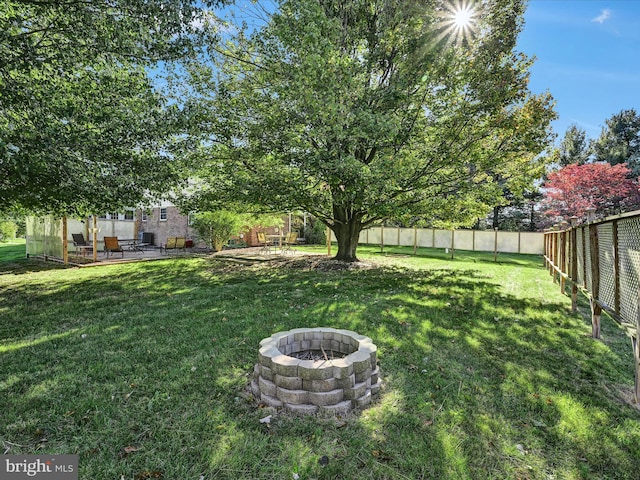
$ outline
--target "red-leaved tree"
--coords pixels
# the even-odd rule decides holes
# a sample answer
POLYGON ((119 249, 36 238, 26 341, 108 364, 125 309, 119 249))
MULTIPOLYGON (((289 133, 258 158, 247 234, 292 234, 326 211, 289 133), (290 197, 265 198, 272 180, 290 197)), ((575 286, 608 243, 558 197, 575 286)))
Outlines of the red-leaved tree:
POLYGON ((638 180, 629 178, 630 171, 626 164, 611 165, 607 163, 592 163, 582 165, 572 164, 550 174, 544 188, 544 198, 542 204, 551 224, 563 220, 567 220, 572 216, 584 217, 587 209, 592 207, 596 209, 596 216, 601 217, 622 213, 640 208, 640 191, 638 180))

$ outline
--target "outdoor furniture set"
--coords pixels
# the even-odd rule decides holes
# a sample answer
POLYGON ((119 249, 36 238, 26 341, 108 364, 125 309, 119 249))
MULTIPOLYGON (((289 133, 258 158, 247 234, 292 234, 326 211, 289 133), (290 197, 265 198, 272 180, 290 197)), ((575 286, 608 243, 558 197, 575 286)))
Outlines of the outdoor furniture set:
POLYGON ((293 232, 277 234, 266 234, 263 232, 258 232, 257 235, 258 241, 261 247, 260 253, 270 254, 273 248, 273 253, 277 253, 279 248, 281 254, 295 253, 293 246, 297 245, 298 232, 293 232))
MULTIPOLYGON (((152 240, 152 233, 141 232, 137 239, 120 239, 116 236, 107 236, 103 237, 104 245, 103 251, 106 255, 108 259, 112 253, 121 253, 121 257, 124 258, 124 251, 139 252, 144 252, 148 247, 153 247, 152 240)), ((76 250, 76 254, 80 254, 84 257, 89 252, 93 250, 93 243, 85 240, 83 233, 75 234, 72 234, 74 246, 76 250)))

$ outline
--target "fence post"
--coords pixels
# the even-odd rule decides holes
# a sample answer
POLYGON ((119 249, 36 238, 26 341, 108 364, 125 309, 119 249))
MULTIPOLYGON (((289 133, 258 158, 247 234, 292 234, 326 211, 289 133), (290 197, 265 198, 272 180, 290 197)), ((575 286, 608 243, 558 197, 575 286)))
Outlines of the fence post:
POLYGON ((498 233, 498 229, 497 226, 494 230, 494 262, 497 262, 497 253, 498 255, 497 247, 498 243, 497 241, 498 233))
POLYGON ((563 221, 561 225, 562 230, 560 234, 560 241, 559 262, 558 267, 560 271, 559 278, 560 287, 560 291, 564 294, 566 281, 564 276, 567 272, 566 264, 567 262, 567 254, 566 250, 567 240, 566 230, 569 222, 563 221))
POLYGON ((582 270, 583 270, 583 286, 586 290, 588 288, 587 283, 587 275, 586 242, 586 238, 588 231, 588 227, 581 227, 582 233, 581 238, 582 242, 582 250, 583 266, 582 270))
POLYGON ((455 231, 453 228, 451 231, 451 257, 452 261, 454 258, 454 254, 455 246, 454 241, 455 231))
POLYGON ((616 314, 620 315, 620 264, 619 249, 618 226, 618 221, 614 220, 612 223, 612 240, 614 252, 614 310, 616 314))
POLYGON ((63 215, 62 220, 62 246, 63 262, 66 266, 68 263, 68 247, 67 240, 68 230, 67 217, 63 215))
POLYGON ((380 246, 381 250, 380 253, 383 254, 384 252, 384 227, 385 226, 381 225, 381 237, 380 242, 381 242, 380 246))
POLYGON ((544 265, 547 269, 549 265, 549 261, 550 249, 549 247, 550 243, 549 238, 550 240, 550 234, 548 230, 544 232, 544 265))
POLYGON ((97 239, 98 235, 97 219, 97 215, 94 213, 92 216, 92 231, 93 253, 93 262, 97 262, 97 249, 98 241, 97 239))
POLYGON ((414 251, 414 255, 417 255, 417 227, 414 227, 414 240, 413 245, 414 251))
POLYGON ((554 230, 552 240, 552 251, 551 264, 549 269, 551 274, 553 278, 553 282, 556 283, 555 267, 558 263, 558 253, 559 237, 558 226, 554 226, 554 230))
MULTIPOLYGON (((599 297, 600 281, 599 258, 599 243, 597 225, 591 222, 590 221, 589 228, 590 251, 591 269, 590 301, 592 314, 592 336, 597 339, 600 338, 601 316, 602 309, 598 303, 599 297)), ((593 219, 592 215, 589 215, 589 219, 593 219)), ((591 208, 586 211, 589 212, 591 208)))
POLYGON ((578 288, 577 284, 578 278, 577 258, 578 260, 577 249, 577 225, 578 217, 573 215, 570 219, 572 227, 570 233, 570 246, 571 258, 570 262, 571 270, 570 277, 572 281, 572 289, 571 293, 572 307, 572 312, 577 312, 577 306, 578 288))

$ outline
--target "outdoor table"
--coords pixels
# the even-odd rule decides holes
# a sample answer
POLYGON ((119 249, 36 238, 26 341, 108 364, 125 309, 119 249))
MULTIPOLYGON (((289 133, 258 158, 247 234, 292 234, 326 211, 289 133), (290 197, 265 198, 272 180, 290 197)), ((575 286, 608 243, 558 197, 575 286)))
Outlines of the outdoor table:
POLYGON ((283 241, 285 237, 285 234, 267 234, 266 237, 274 247, 274 253, 277 249, 277 248, 282 246, 283 241))
POLYGON ((127 250, 137 252, 144 252, 144 247, 148 246, 150 244, 146 243, 141 243, 134 239, 124 239, 120 241, 121 245, 127 248, 127 250))

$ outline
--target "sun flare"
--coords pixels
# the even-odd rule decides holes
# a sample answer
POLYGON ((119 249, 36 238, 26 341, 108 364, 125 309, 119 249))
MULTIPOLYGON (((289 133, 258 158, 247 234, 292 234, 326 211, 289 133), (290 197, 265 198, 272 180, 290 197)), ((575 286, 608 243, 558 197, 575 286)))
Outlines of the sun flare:
POLYGON ((473 9, 469 6, 465 6, 459 9, 454 13, 453 17, 453 21, 456 28, 461 29, 467 28, 471 23, 473 19, 474 14, 473 9))
POLYGON ((440 14, 440 20, 441 32, 438 38, 447 38, 448 42, 459 44, 470 40, 477 30, 476 22, 477 22, 478 13, 471 2, 467 2, 462 0, 453 0, 444 4, 440 14))

